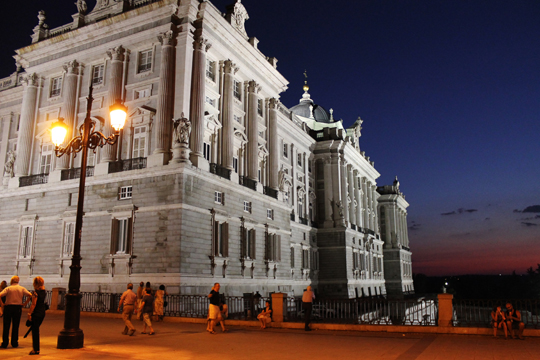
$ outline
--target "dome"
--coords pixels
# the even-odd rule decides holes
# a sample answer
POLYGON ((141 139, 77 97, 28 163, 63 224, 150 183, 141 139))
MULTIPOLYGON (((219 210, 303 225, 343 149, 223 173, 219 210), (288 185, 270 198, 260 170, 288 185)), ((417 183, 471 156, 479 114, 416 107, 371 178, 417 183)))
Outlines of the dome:
POLYGON ((290 108, 290 111, 295 114, 302 117, 311 118, 311 111, 310 107, 313 107, 313 117, 317 122, 330 123, 330 115, 323 107, 313 103, 313 101, 309 100, 304 100, 297 105, 290 108))

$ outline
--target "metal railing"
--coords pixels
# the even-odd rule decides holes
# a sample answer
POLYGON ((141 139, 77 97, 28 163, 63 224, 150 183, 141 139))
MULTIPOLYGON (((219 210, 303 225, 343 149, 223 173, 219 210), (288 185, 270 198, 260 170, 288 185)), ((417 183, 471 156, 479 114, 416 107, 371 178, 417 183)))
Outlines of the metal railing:
MULTIPOLYGON (((164 316, 181 317, 204 318, 208 317, 209 299, 207 295, 182 295, 177 294, 166 296, 167 305, 164 309, 164 316)), ((228 319, 247 319, 255 317, 258 312, 263 309, 266 299, 261 297, 258 301, 251 298, 240 296, 223 296, 224 303, 228 305, 228 319)))
POLYGON ((19 187, 23 187, 42 184, 46 184, 48 181, 49 174, 36 174, 38 175, 33 175, 22 177, 19 178, 19 187))
POLYGON ((231 170, 221 166, 214 163, 210 163, 210 172, 228 180, 230 180, 231 172, 231 170))
MULTIPOLYGON (((311 318, 317 321, 332 323, 369 324, 384 325, 413 325, 436 326, 438 305, 436 300, 421 299, 413 300, 389 300, 381 298, 359 299, 322 299, 314 301, 312 308, 312 313, 311 318)), ((302 307, 302 302, 300 298, 292 299, 287 299, 288 321, 301 321, 304 317, 304 310, 302 307)))
POLYGON ((535 299, 513 300, 453 300, 453 325, 463 327, 491 327, 491 313, 495 307, 500 306, 505 311, 505 303, 510 302, 513 306, 517 310, 521 313, 521 318, 526 328, 531 328, 540 329, 540 300, 535 299))
POLYGON ((250 179, 246 176, 241 176, 240 175, 239 180, 240 185, 242 185, 255 191, 257 191, 257 181, 250 179))
POLYGON ((299 217, 299 222, 304 225, 308 225, 308 220, 307 218, 299 217))
POLYGON ((274 198, 277 199, 278 199, 278 191, 267 186, 264 186, 263 191, 264 194, 274 198))
POLYGON ((146 168, 147 164, 147 158, 143 157, 128 159, 109 163, 109 173, 114 173, 132 170, 138 169, 142 169, 146 168))
MULTIPOLYGON (((61 171, 61 181, 76 179, 80 178, 81 170, 81 168, 74 168, 70 169, 66 169, 61 171)), ((86 170, 86 177, 89 177, 94 176, 94 167, 87 167, 86 170)))

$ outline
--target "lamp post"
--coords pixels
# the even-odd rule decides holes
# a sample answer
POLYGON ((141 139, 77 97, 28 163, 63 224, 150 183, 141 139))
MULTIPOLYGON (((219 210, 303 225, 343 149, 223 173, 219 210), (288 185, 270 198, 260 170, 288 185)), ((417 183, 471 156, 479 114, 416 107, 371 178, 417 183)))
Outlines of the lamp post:
POLYGON ((107 144, 115 145, 118 139, 120 130, 123 128, 127 114, 127 109, 118 99, 110 108, 111 125, 115 130, 114 134, 107 136, 95 130, 96 121, 91 118, 91 112, 93 99, 92 94, 93 89, 91 84, 87 101, 87 107, 85 120, 79 128, 79 135, 71 139, 66 146, 62 147, 68 128, 61 117, 52 126, 52 140, 55 145, 55 154, 58 158, 65 154, 74 154, 82 151, 80 178, 72 259, 70 267, 69 288, 66 297, 66 304, 64 324, 64 329, 58 334, 57 349, 73 349, 82 348, 84 343, 84 332, 79 328, 80 320, 80 282, 81 258, 80 254, 85 186, 87 159, 88 148, 94 150, 98 146, 102 147, 107 144))

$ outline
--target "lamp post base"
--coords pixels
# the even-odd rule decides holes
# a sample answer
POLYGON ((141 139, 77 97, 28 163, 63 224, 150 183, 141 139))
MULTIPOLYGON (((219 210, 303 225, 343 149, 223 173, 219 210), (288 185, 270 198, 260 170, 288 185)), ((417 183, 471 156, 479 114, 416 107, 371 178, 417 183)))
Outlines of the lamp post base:
POLYGON ((82 330, 80 329, 75 330, 63 329, 58 336, 57 343, 57 349, 76 349, 83 348, 84 344, 84 335, 82 330))

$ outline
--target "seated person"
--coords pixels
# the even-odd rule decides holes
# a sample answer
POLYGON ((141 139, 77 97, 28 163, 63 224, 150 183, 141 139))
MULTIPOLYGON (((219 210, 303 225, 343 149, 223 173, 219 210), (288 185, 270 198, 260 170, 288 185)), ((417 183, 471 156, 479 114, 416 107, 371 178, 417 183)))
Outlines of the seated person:
POLYGON ((272 310, 270 306, 270 302, 266 300, 266 306, 265 308, 257 317, 261 324, 261 329, 265 329, 267 324, 271 322, 271 318, 272 310))
POLYGON ((515 338, 514 330, 518 330, 518 338, 524 340, 523 333, 525 326, 521 318, 521 313, 513 308, 513 305, 510 303, 506 303, 506 311, 505 316, 507 327, 511 334, 512 338, 515 338))
POLYGON ((507 337, 507 330, 505 318, 504 314, 501 309, 501 306, 497 306, 491 313, 493 330, 495 339, 497 336, 497 329, 500 328, 504 329, 505 337, 506 339, 507 337))

